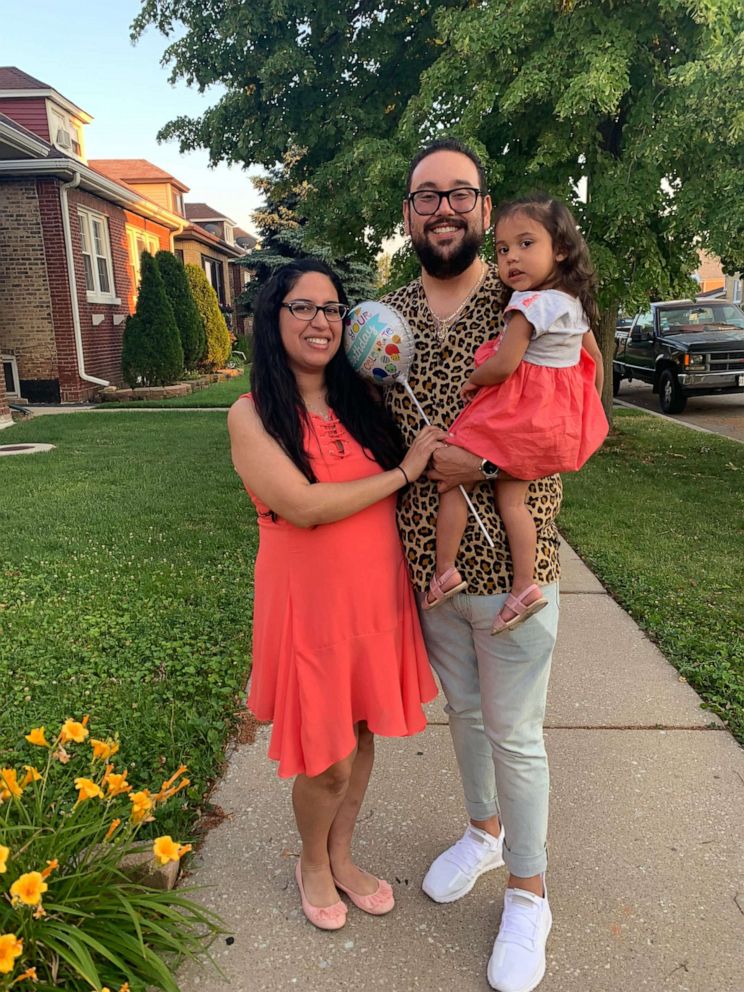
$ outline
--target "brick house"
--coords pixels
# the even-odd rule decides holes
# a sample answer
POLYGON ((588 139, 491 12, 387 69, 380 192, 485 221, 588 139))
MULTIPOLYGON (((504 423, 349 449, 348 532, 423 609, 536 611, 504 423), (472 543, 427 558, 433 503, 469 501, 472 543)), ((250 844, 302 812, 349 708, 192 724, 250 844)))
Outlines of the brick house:
POLYGON ((692 277, 697 281, 700 287, 700 294, 709 298, 713 297, 727 300, 742 305, 743 297, 743 284, 744 280, 741 273, 728 274, 724 273, 720 259, 701 250, 697 253, 699 257, 699 265, 692 277))
POLYGON ((88 400, 105 385, 121 383, 121 349, 124 321, 135 305, 140 247, 173 249, 173 235, 184 228, 186 220, 171 209, 92 168, 86 157, 84 128, 93 118, 54 89, 14 67, 0 68, 0 352, 2 356, 4 392, 38 402, 78 402, 88 400))
POLYGON ((186 202, 185 214, 190 223, 174 240, 176 251, 185 263, 200 265, 204 270, 219 299, 220 306, 231 330, 236 335, 245 334, 244 319, 238 300, 250 278, 250 271, 234 263, 249 252, 257 244, 257 239, 237 226, 229 217, 205 203, 186 202))

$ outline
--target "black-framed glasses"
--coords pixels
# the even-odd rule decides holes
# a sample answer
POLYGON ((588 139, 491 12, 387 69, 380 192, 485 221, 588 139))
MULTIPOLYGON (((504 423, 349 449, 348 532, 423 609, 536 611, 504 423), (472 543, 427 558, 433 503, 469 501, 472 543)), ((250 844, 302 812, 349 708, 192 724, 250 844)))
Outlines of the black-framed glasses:
POLYGON ((301 320, 308 321, 313 320, 319 311, 322 311, 329 322, 335 322, 342 321, 349 311, 349 307, 343 304, 337 303, 330 303, 323 306, 317 306, 309 301, 301 300, 297 300, 286 303, 282 303, 281 307, 289 310, 293 316, 301 320))
POLYGON ((475 207, 479 196, 484 196, 482 191, 473 187, 459 187, 440 191, 431 189, 419 190, 409 194, 407 198, 416 213, 425 216, 434 214, 439 210, 442 200, 446 199, 452 211, 458 214, 470 213, 475 207))

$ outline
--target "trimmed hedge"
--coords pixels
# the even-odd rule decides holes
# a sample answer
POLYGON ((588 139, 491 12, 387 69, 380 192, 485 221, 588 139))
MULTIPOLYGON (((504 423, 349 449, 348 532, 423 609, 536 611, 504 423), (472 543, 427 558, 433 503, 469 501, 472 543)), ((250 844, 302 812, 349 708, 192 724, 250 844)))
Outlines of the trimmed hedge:
POLYGON ((141 281, 135 314, 127 319, 123 338, 122 361, 122 370, 125 381, 133 388, 139 385, 167 385, 176 382, 183 370, 184 358, 181 340, 173 309, 169 300, 156 260, 148 252, 143 252, 141 258, 141 281))
POLYGON ((202 360, 202 364, 209 369, 220 368, 227 362, 231 348, 230 337, 226 322, 220 310, 217 296, 203 271, 197 265, 187 264, 185 270, 194 300, 202 319, 206 334, 206 353, 202 360))
POLYGON ((169 251, 161 250, 156 254, 155 258, 164 283, 165 289, 173 309, 181 340, 185 367, 193 370, 204 356, 206 351, 206 336, 203 322, 192 295, 183 262, 169 251))

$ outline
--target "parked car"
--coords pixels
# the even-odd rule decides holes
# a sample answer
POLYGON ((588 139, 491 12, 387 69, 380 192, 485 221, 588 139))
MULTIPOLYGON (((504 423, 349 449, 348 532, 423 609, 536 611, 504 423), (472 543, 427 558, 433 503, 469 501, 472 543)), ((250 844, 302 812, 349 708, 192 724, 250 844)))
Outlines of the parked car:
POLYGON ((617 395, 621 381, 637 379, 652 384, 654 392, 658 394, 661 410, 669 415, 684 411, 689 396, 719 394, 744 393, 744 311, 736 304, 724 301, 701 302, 682 300, 650 304, 650 309, 636 316, 629 332, 616 330, 613 363, 613 394, 617 395))

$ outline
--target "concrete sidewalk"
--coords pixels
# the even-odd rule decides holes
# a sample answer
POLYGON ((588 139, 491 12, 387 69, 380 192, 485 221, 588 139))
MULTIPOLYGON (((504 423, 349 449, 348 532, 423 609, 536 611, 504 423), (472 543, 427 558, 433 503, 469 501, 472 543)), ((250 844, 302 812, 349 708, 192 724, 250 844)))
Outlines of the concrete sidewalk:
MULTIPOLYGON (((657 650, 612 599, 568 546, 563 546, 562 622, 554 660, 546 729, 552 776, 549 887, 554 923, 548 946, 548 970, 539 992, 744 992, 744 753, 657 650)), ((465 823, 459 780, 441 699, 430 706, 430 727, 416 738, 378 741, 376 767, 359 826, 356 851, 360 864, 393 883, 398 906, 388 917, 374 918, 350 908, 347 925, 336 933, 319 932, 303 918, 293 875, 299 844, 292 818, 289 783, 279 781, 266 755, 268 728, 260 728, 255 744, 236 745, 213 799, 228 817, 207 835, 188 882, 208 887, 200 898, 221 914, 232 934, 215 942, 214 954, 229 979, 226 984, 210 969, 188 964, 179 975, 184 992, 249 992, 358 990, 487 992, 486 966, 500 918, 505 868, 483 877, 467 897, 451 905, 435 905, 420 891, 421 880, 432 858, 462 833, 465 823)))

